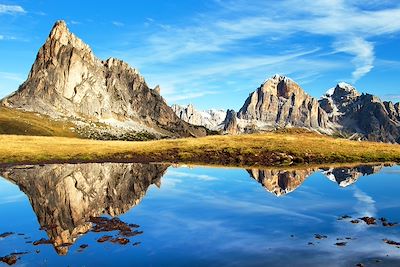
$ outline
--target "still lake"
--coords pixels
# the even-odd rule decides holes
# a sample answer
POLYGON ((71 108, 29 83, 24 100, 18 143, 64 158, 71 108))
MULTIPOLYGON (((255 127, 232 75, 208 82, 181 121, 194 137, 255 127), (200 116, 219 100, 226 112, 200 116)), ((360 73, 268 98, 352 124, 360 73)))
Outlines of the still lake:
POLYGON ((355 266, 360 263, 366 266, 400 266, 400 243, 400 227, 394 222, 400 222, 400 167, 384 165, 330 168, 289 169, 250 169, 171 166, 160 164, 115 163, 91 163, 87 164, 58 164, 5 167, 0 172, 0 257, 13 254, 17 261, 13 266, 355 266), (368 219, 362 217, 372 217, 376 219, 375 224, 367 224, 368 219), (115 216, 120 220, 110 220, 115 216))

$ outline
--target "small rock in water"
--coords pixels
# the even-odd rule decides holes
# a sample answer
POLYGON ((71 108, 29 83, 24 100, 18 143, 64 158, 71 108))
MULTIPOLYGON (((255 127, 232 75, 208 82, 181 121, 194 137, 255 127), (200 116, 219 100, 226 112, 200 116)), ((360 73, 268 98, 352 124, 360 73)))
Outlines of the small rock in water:
POLYGON ((354 220, 349 221, 354 224, 358 224, 360 221, 356 219, 354 220))
POLYGON ((142 242, 135 242, 131 245, 135 246, 139 246, 141 243, 142 242))
POLYGON ((353 218, 352 217, 348 215, 344 215, 340 217, 339 216, 338 220, 341 220, 353 218))
POLYGON ((84 249, 88 247, 88 245, 87 244, 83 244, 79 246, 81 247, 79 248, 84 249))
POLYGON ((358 218, 363 221, 368 225, 375 225, 376 223, 376 219, 373 217, 372 217, 364 216, 366 217, 358 218))
POLYGON ((398 223, 396 222, 389 222, 386 220, 381 220, 382 222, 382 226, 387 227, 392 227, 398 225, 398 223))
POLYGON ((42 239, 33 242, 33 244, 34 246, 46 244, 52 244, 52 241, 44 238, 40 238, 42 239))
POLYGON ((338 242, 334 244, 337 246, 346 246, 347 242, 338 242))
POLYGON ((122 245, 125 245, 129 243, 130 242, 129 239, 121 237, 117 237, 117 238, 111 240, 112 243, 118 243, 122 245))
POLYGON ((383 239, 383 241, 387 244, 395 246, 400 246, 400 243, 392 240, 387 239, 383 239))
POLYGON ((320 239, 318 240, 325 239, 328 237, 325 235, 317 234, 313 235, 315 236, 315 239, 320 239))
POLYGON ((0 233, 0 238, 5 238, 9 236, 15 234, 12 232, 5 232, 1 234, 0 233))
POLYGON ((9 265, 13 265, 17 262, 17 258, 18 259, 16 255, 6 255, 8 256, 0 257, 0 262, 3 262, 9 265))
POLYGON ((104 236, 98 239, 97 242, 102 243, 107 241, 111 239, 113 237, 111 236, 106 236, 108 235, 104 236))
POLYGON ((356 267, 364 267, 364 264, 360 263, 356 264, 356 267))

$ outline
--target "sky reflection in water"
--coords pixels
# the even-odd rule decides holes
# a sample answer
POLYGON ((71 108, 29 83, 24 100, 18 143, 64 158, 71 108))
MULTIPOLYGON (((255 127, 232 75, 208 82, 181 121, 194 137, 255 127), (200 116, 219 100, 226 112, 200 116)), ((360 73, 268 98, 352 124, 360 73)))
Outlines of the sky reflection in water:
POLYGON ((106 164, 48 165, 26 169, 13 169, 3 170, 1 175, 8 179, 0 179, 0 233, 9 231, 26 235, 14 235, 0 240, 0 257, 15 252, 27 251, 15 265, 69 266, 138 265, 163 266, 167 265, 260 266, 353 266, 361 262, 369 266, 395 266, 400 264, 400 249, 384 243, 383 238, 400 241, 399 227, 382 227, 380 222, 375 226, 368 226, 364 223, 352 224, 349 220, 337 220, 340 215, 348 215, 355 219, 364 216, 385 217, 394 222, 400 222, 400 181, 400 166, 327 170, 297 170, 285 171, 174 167, 137 164, 106 164), (130 238, 131 242, 124 246, 107 242, 101 244, 95 241, 106 233, 88 232, 82 235, 76 234, 77 228, 81 232, 87 232, 87 216, 99 216, 98 212, 118 216, 123 222, 138 224, 143 234, 130 238), (64 250, 56 250, 50 245, 34 246, 26 241, 34 241, 42 238, 73 242, 64 250), (46 223, 62 225, 59 229, 49 231, 37 230, 46 223), (326 239, 318 240, 314 238, 315 234, 327 235, 326 239), (84 251, 78 252, 81 244, 89 245, 84 251), (336 242, 347 242, 346 246, 338 247, 336 242), (132 246, 136 242, 142 242, 137 246, 132 246))

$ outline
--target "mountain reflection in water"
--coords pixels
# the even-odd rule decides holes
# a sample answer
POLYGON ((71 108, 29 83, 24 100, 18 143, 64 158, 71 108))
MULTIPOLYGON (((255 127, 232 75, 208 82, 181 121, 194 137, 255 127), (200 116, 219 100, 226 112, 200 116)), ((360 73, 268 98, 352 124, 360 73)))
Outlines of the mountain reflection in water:
MULTIPOLYGON (((145 195, 150 185, 154 184, 160 188, 162 177, 170 166, 163 164, 113 163, 89 163, 85 164, 59 164, 15 166, 1 169, 0 175, 19 186, 20 190, 26 194, 41 226, 46 232, 57 253, 61 255, 66 255, 70 246, 76 241, 79 236, 86 233, 92 229, 91 218, 105 214, 113 217, 125 213, 135 206, 139 204, 145 195)), ((282 196, 295 190, 313 173, 320 171, 330 180, 336 182, 339 186, 344 187, 356 182, 359 177, 379 172, 386 164, 345 167, 321 168, 316 167, 299 169, 246 169, 250 176, 263 186, 266 190, 278 196, 282 196)))
POLYGON ((251 177, 261 184, 266 190, 278 196, 281 196, 294 191, 312 174, 318 171, 320 171, 330 180, 337 183, 340 187, 345 187, 354 183, 362 176, 369 175, 379 172, 384 166, 393 166, 393 164, 387 163, 381 163, 383 164, 369 165, 363 165, 348 167, 343 167, 321 168, 315 167, 313 168, 284 170, 280 169, 247 169, 247 171, 251 177))
POLYGON ((65 255, 68 251, 68 247, 75 242, 78 236, 87 232, 91 229, 90 218, 105 214, 116 216, 126 212, 139 203, 145 195, 148 188, 152 183, 160 187, 161 178, 167 169, 167 165, 156 164, 96 163, 86 164, 59 164, 20 166, 3 169, 0 175, 18 185, 21 190, 27 195, 40 224, 46 231, 58 254, 65 255))

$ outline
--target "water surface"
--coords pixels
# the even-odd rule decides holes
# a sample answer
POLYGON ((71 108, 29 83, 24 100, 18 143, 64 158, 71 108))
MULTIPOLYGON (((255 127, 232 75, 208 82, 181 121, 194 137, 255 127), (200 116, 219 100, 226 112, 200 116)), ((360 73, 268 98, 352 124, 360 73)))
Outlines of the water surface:
POLYGON ((400 222, 400 167, 382 165, 318 169, 318 168, 284 170, 280 169, 239 169, 196 167, 178 167, 156 164, 112 163, 58 164, 12 167, 1 170, 0 187, 0 233, 9 232, 15 233, 0 239, 0 257, 11 253, 28 252, 19 256, 16 266, 171 266, 354 266, 359 263, 369 266, 400 266, 400 249, 383 241, 384 239, 400 242, 400 226, 384 227, 379 219, 375 225, 368 225, 358 218, 365 217, 386 218, 388 222, 400 222), (96 241, 103 236, 122 237, 119 231, 105 232, 93 232, 93 216, 118 217, 122 223, 131 224, 133 235, 126 237, 130 242, 124 245, 108 241, 101 243, 96 241), (43 238, 51 243, 36 245, 32 243, 43 238))

